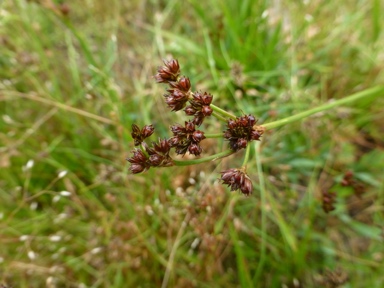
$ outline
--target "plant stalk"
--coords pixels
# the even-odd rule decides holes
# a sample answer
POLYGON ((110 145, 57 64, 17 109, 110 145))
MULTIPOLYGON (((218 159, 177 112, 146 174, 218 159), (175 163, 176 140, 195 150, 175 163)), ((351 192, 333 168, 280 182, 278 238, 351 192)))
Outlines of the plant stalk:
POLYGON ((364 90, 341 99, 328 103, 322 105, 312 109, 299 113, 289 117, 262 125, 266 130, 268 130, 282 126, 292 122, 300 120, 309 116, 313 114, 321 112, 346 104, 353 102, 365 97, 377 96, 379 94, 384 94, 384 86, 376 86, 376 87, 364 90))
POLYGON ((216 160, 230 155, 234 153, 234 151, 230 150, 225 150, 225 151, 203 158, 190 160, 182 160, 184 161, 178 160, 173 160, 175 166, 185 166, 198 164, 202 163, 216 160))
POLYGON ((236 119, 236 116, 220 108, 219 107, 212 104, 210 104, 210 106, 212 109, 212 110, 225 117, 225 118, 229 118, 236 119))

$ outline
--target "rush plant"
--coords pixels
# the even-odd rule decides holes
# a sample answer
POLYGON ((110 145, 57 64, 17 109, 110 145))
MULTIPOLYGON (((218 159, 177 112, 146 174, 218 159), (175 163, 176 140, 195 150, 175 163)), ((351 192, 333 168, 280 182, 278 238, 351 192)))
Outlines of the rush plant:
MULTIPOLYGON (((365 90, 349 96, 285 118, 277 121, 258 125, 258 121, 254 115, 246 115, 236 116, 224 110, 213 104, 213 95, 207 92, 192 90, 189 78, 181 75, 179 62, 174 59, 164 62, 163 66, 159 67, 154 79, 159 83, 163 83, 169 85, 163 98, 172 112, 183 110, 190 119, 182 124, 176 124, 169 126, 173 136, 167 139, 158 139, 158 141, 148 144, 144 141, 154 133, 154 125, 147 125, 140 129, 136 124, 132 124, 132 138, 136 147, 132 152, 132 156, 127 159, 130 163, 130 171, 134 174, 143 172, 153 167, 163 167, 192 165, 215 160, 237 153, 242 149, 246 150, 242 166, 226 170, 221 172, 221 183, 228 185, 231 191, 239 190, 243 194, 247 196, 252 194, 253 186, 251 178, 247 172, 247 164, 250 153, 250 141, 260 141, 263 134, 268 130, 289 124, 306 118, 313 114, 325 111, 341 105, 345 105, 366 97, 376 97, 384 93, 384 87, 379 86, 365 90), (221 137, 228 141, 229 149, 213 155, 190 160, 178 160, 172 154, 183 156, 187 153, 199 157, 203 152, 200 142, 208 138, 219 138, 221 137), (213 116, 226 124, 225 128, 222 132, 215 134, 209 134, 199 129, 205 119, 213 116)), ((326 197, 327 211, 332 211, 333 197, 326 197)))

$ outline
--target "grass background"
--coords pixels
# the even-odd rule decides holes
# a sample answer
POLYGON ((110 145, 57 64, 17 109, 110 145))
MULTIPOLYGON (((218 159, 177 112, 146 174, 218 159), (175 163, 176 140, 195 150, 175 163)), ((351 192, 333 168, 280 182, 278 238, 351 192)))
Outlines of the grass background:
MULTIPOLYGON (((383 210, 384 132, 383 96, 335 109, 269 132, 253 147, 248 171, 254 183, 254 194, 248 199, 218 184, 218 171, 241 166, 241 154, 213 163, 182 168, 152 169, 144 174, 129 175, 126 159, 133 147, 129 126, 153 123, 159 136, 170 137, 169 125, 185 119, 182 113, 170 113, 163 101, 164 87, 154 83, 152 76, 163 59, 178 58, 183 75, 190 76, 193 88, 213 93, 215 104, 236 114, 252 113, 264 123, 280 119, 384 82, 383 1, 266 1, 198 0, 178 1, 112 1, 91 0, 51 1, 2 0, 0 6, 0 228, 0 281, 9 287, 378 287, 384 286, 383 210), (357 180, 365 188, 361 198, 356 197, 351 189, 338 184, 347 170, 353 170, 357 180), (336 210, 328 215, 321 210, 321 194, 324 190, 337 193, 336 210)), ((204 148, 207 154, 220 152, 227 144, 219 140, 206 140, 204 148)), ((223 124, 208 120, 203 129, 211 133, 223 131, 223 124)))

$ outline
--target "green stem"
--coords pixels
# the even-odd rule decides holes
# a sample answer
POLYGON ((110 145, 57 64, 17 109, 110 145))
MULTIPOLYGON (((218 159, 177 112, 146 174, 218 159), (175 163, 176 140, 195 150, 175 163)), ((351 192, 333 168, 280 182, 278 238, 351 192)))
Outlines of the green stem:
POLYGON ((220 120, 224 122, 227 122, 227 119, 222 116, 218 113, 213 111, 212 116, 213 116, 220 120))
POLYGON ((68 19, 62 19, 62 23, 69 29, 78 41, 89 63, 91 63, 93 66, 97 67, 97 65, 92 52, 90 51, 88 46, 86 42, 83 38, 77 31, 72 24, 68 19))
POLYGON ((213 111, 218 112, 216 113, 220 114, 226 118, 229 118, 236 119, 236 116, 216 106, 212 104, 210 104, 210 108, 211 107, 213 111))
POLYGON ((381 93, 384 93, 384 86, 377 86, 372 88, 353 94, 349 96, 317 107, 297 114, 277 121, 272 122, 262 125, 264 127, 268 130, 282 126, 292 122, 300 120, 309 116, 316 113, 331 109, 340 105, 347 104, 365 97, 375 96, 381 93))
POLYGON ((254 278, 257 281, 262 274, 263 268, 265 264, 266 256, 266 241, 267 237, 266 228, 266 215, 267 209, 265 208, 268 204, 266 200, 266 190, 263 173, 260 152, 260 142, 256 142, 254 147, 257 171, 258 176, 259 180, 260 193, 261 209, 261 245, 259 262, 256 271, 254 278))
POLYGON ((250 148, 251 146, 249 142, 248 145, 247 145, 245 154, 243 162, 242 167, 245 167, 249 159, 250 153, 250 148))
POLYGON ((211 161, 228 156, 234 153, 234 151, 230 150, 226 150, 224 151, 219 153, 203 158, 191 160, 186 160, 182 161, 178 160, 173 160, 175 166, 185 166, 198 164, 211 161))
POLYGON ((221 138, 223 137, 223 133, 208 134, 205 133, 204 136, 207 138, 221 138))
POLYGON ((140 148, 144 154, 148 157, 149 157, 149 155, 145 148, 145 147, 142 142, 140 145, 140 148))

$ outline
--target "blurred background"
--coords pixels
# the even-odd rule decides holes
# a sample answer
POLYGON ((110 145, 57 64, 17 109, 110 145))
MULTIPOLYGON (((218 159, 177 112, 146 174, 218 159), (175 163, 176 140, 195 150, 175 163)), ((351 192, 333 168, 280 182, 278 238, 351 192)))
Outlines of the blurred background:
MULTIPOLYGON (((384 83, 383 0, 320 1, 260 0, 247 1, 217 0, 205 1, 103 0, 2 0, 0 6, 0 282, 9 287, 384 287, 383 245, 384 99, 382 95, 331 110, 268 132, 252 149, 247 171, 254 184, 254 194, 247 198, 219 184, 219 172, 225 169, 241 167, 243 152, 220 161, 194 166, 153 169, 138 175, 129 174, 127 160, 133 147, 130 131, 132 123, 139 125, 154 124, 156 137, 170 137, 169 125, 186 121, 183 112, 171 113, 163 102, 164 86, 154 82, 153 76, 164 59, 178 58, 183 75, 190 77, 193 90, 207 91, 214 95, 214 104, 237 115, 253 113, 261 124, 277 120, 368 88, 384 83), (333 211, 324 213, 323 200, 334 196, 333 211), (343 186, 346 174, 351 176, 349 185, 343 186)), ((225 150, 228 144, 219 139, 207 139, 204 143, 205 156, 225 150)), ((225 129, 223 124, 208 118, 201 128, 209 133, 219 133, 225 129)))

